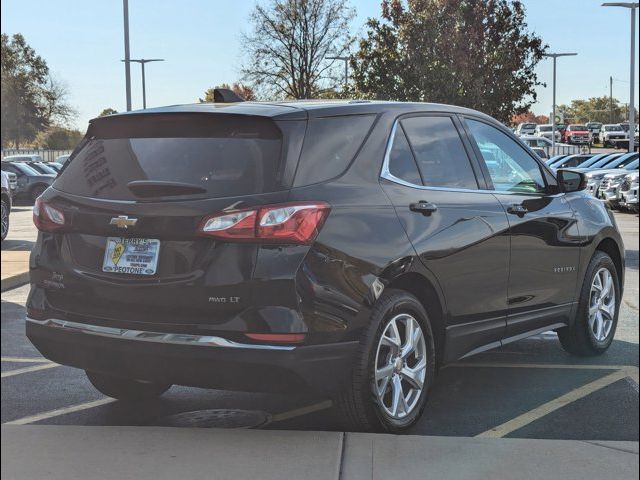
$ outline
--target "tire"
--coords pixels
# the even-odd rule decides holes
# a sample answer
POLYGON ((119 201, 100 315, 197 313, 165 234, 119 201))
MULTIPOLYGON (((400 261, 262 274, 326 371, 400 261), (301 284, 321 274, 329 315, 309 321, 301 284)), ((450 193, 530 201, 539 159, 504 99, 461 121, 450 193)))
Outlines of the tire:
POLYGON ((122 378, 103 374, 95 372, 86 371, 86 374, 93 386, 99 391, 105 395, 123 401, 134 401, 149 400, 158 397, 168 390, 171 386, 170 384, 161 384, 132 379, 122 378))
POLYGON ((31 200, 35 203, 36 199, 49 187, 46 185, 36 185, 31 189, 30 194, 31 200))
POLYGON ((589 263, 580 293, 576 317, 572 326, 562 328, 558 330, 558 337, 563 349, 574 355, 583 356, 595 356, 604 353, 610 346, 614 337, 618 320, 619 308, 621 300, 619 280, 615 266, 611 258, 605 252, 597 251, 589 263), (597 317, 591 324, 590 317, 590 307, 597 297, 591 294, 596 275, 606 275, 605 271, 609 274, 612 283, 611 288, 616 297, 608 301, 609 296, 603 299, 603 309, 596 308, 597 314, 601 314, 602 322, 602 330, 599 334, 597 317), (611 307, 607 307, 607 302, 614 309, 612 314, 604 314, 605 309, 610 312, 611 307))
POLYGON ((415 296, 401 290, 387 289, 374 306, 368 328, 363 334, 354 363, 351 382, 335 401, 346 427, 351 431, 374 431, 396 433, 406 429, 413 425, 421 416, 426 404, 428 392, 434 380, 436 369, 436 356, 432 331, 427 312, 415 296), (423 341, 418 340, 412 352, 403 359, 393 358, 399 350, 395 347, 388 346, 381 340, 392 322, 396 322, 399 339, 404 346, 409 323, 413 325, 414 333, 419 326, 423 341), (422 380, 422 389, 414 388, 404 374, 412 368, 418 381, 422 380), (377 382, 375 371, 382 369, 392 369, 390 374, 377 382), (398 383, 405 402, 393 402, 393 392, 397 390, 398 383), (406 408, 398 407, 394 418, 393 405, 402 405, 406 408), (378 393, 379 389, 386 392, 381 398, 378 393), (423 370, 424 378, 417 378, 423 370), (422 368, 422 360, 426 361, 426 365, 422 368), (408 393, 404 393, 405 386, 408 393))
POLYGON ((3 242, 8 234, 10 222, 10 207, 7 201, 3 198, 1 201, 1 218, 2 228, 1 235, 1 239, 3 242))

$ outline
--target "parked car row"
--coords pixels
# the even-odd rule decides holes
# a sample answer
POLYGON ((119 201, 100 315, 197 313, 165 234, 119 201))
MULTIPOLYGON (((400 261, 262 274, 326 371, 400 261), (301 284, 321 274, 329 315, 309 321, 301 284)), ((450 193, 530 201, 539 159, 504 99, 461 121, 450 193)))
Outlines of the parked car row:
POLYGON ((22 200, 33 201, 51 184, 63 168, 63 164, 59 162, 43 162, 39 155, 15 155, 2 158, 2 171, 8 173, 15 178, 15 187, 13 191, 13 197, 18 198, 22 200))
POLYGON ((585 174, 587 181, 587 191, 597 198, 601 199, 614 209, 624 209, 638 213, 638 175, 639 153, 605 153, 603 154, 590 154, 560 155, 553 157, 547 161, 547 165, 554 170, 565 169, 577 170, 585 174))
MULTIPOLYGON (((597 142, 605 147, 620 147, 628 141, 629 137, 629 126, 627 123, 609 124, 604 124, 597 122, 589 122, 585 124, 580 124, 556 125, 555 141, 565 143, 571 145, 592 145, 597 142)), ((521 123, 515 128, 515 133, 521 137, 534 136, 541 138, 546 138, 551 142, 553 126, 549 124, 521 123)), ((636 145, 638 145, 638 131, 636 127, 635 135, 636 141, 636 145)))

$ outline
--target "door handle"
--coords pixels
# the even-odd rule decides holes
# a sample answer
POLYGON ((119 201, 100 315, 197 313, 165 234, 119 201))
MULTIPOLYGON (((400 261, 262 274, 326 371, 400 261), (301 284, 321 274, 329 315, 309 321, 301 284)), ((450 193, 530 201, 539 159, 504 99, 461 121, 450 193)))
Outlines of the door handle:
POLYGON ((435 204, 425 201, 421 200, 421 201, 414 203, 410 204, 409 207, 411 211, 420 213, 425 216, 429 216, 437 210, 437 206, 435 204))
POLYGON ((516 216, 523 217, 527 212, 528 214, 528 209, 521 204, 513 204, 507 208, 507 212, 511 214, 518 215, 516 216))

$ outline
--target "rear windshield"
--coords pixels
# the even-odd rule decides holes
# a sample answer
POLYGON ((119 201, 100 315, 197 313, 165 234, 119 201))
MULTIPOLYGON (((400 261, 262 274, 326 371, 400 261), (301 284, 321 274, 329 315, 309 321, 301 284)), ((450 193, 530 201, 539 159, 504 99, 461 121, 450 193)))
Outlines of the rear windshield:
POLYGON ((569 131, 586 131, 587 129, 587 127, 583 125, 570 125, 568 128, 569 131))
POLYGON ((207 191, 200 196, 220 197, 266 193, 287 188, 284 172, 282 129, 272 120, 258 117, 227 115, 152 114, 99 120, 90 127, 84 144, 74 156, 54 185, 56 189, 77 195, 120 200, 137 199, 136 195, 127 186, 130 182, 144 180, 178 182, 196 185, 207 191))

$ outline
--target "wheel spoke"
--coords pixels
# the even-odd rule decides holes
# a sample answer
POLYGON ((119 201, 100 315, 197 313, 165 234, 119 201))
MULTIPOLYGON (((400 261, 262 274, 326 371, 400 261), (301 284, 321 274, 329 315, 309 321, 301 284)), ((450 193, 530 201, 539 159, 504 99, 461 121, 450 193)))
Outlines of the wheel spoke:
POLYGON ((604 279, 601 296, 605 299, 610 298, 612 292, 613 284, 612 278, 610 273, 608 272, 610 271, 607 271, 603 272, 604 279))
POLYGON ((389 377, 384 377, 381 379, 381 383, 376 385, 378 395, 381 400, 384 396, 385 395, 389 385, 391 378, 391 376, 387 376, 389 377))
POLYGON ((594 333, 597 340, 601 340, 602 338, 603 324, 603 320, 602 315, 600 311, 596 314, 596 330, 594 333))
POLYGON ((383 335, 381 339, 381 343, 391 348, 395 354, 397 352, 401 349, 401 341, 400 336, 395 319, 393 319, 389 324, 383 335))
POLYGON ((599 312, 606 317, 607 320, 613 320, 613 319, 615 315, 615 302, 612 301, 608 303, 605 303, 600 307, 599 312))
POLYGON ((393 416, 398 416, 402 407, 405 404, 404 399, 404 394, 402 388, 401 381, 399 376, 394 376, 392 379, 392 401, 391 412, 393 416))
POLYGON ((392 374, 394 369, 393 365, 386 365, 378 369, 376 369, 376 382, 385 378, 389 378, 392 374))
POLYGON ((406 366, 401 370, 400 374, 413 388, 418 389, 422 389, 423 387, 422 371, 426 369, 426 362, 423 358, 415 367, 410 367, 406 366))

